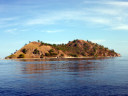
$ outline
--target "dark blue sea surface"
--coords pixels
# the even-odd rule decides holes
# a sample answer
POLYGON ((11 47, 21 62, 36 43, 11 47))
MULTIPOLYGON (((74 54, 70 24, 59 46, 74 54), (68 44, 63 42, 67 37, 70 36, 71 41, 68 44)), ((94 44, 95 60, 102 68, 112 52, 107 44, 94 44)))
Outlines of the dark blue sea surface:
POLYGON ((79 59, 78 58, 74 59, 36 59, 16 60, 0 60, 0 96, 111 96, 128 96, 128 58, 120 57, 116 57, 114 58, 109 58, 79 59))

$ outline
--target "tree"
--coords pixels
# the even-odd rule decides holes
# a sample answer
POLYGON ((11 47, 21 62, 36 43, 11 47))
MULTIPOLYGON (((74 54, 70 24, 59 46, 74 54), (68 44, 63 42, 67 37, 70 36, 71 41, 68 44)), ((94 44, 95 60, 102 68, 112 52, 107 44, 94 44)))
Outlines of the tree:
POLYGON ((33 54, 39 54, 40 53, 38 49, 36 48, 33 52, 33 54))
POLYGON ((27 50, 25 48, 21 51, 25 54, 27 53, 27 50))
POLYGON ((43 58, 44 56, 45 55, 41 54, 40 58, 43 58))
POLYGON ((41 41, 40 44, 41 42, 40 46, 44 45, 44 42, 41 41))
POLYGON ((17 57, 20 58, 24 58, 25 57, 24 54, 21 54, 17 57))
POLYGON ((37 41, 40 42, 40 40, 37 41))
POLYGON ((50 56, 50 54, 49 53, 45 53, 45 56, 50 56))
POLYGON ((82 56, 86 56, 86 55, 83 51, 81 54, 82 56))
POLYGON ((65 54, 61 54, 62 58, 64 55, 65 54))
POLYGON ((48 53, 51 53, 55 51, 52 49, 48 51, 50 52, 48 53))

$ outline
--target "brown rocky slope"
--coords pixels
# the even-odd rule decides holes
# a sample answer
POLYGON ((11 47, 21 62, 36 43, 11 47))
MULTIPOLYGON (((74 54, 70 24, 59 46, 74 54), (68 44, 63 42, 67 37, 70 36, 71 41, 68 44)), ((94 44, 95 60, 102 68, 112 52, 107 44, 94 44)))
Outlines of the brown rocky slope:
POLYGON ((69 41, 69 43, 65 44, 53 44, 43 43, 43 42, 38 40, 38 42, 31 42, 28 44, 27 44, 19 50, 15 52, 11 55, 6 57, 6 59, 10 59, 23 58, 40 58, 51 57, 49 58, 54 57, 109 57, 107 56, 114 57, 119 56, 121 55, 117 53, 113 50, 111 50, 103 46, 96 43, 91 43, 93 42, 86 40, 88 41, 81 40, 75 39, 77 40, 69 41))

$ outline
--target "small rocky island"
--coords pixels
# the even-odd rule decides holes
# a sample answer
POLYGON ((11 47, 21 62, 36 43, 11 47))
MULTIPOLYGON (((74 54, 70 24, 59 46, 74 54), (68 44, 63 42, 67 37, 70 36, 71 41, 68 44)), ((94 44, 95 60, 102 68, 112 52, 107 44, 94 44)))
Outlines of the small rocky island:
POLYGON ((81 40, 75 39, 77 40, 70 41, 66 44, 53 44, 45 43, 39 40, 37 41, 39 42, 33 41, 35 42, 29 42, 29 44, 24 44, 26 45, 19 50, 15 52, 9 56, 6 57, 6 59, 10 59, 25 58, 65 58, 82 57, 117 57, 121 55, 117 53, 113 50, 111 50, 103 46, 96 43, 94 43, 90 41, 86 40, 88 41, 81 40))

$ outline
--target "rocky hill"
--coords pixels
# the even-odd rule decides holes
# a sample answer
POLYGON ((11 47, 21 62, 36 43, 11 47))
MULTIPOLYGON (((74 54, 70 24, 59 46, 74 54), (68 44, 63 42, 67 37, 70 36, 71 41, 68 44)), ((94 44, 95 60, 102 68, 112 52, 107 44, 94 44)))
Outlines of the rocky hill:
POLYGON ((6 59, 25 58, 39 58, 54 57, 58 58, 61 57, 59 58, 70 57, 107 57, 109 56, 114 57, 119 56, 121 55, 117 53, 113 50, 111 50, 103 46, 96 43, 92 43, 91 41, 78 40, 77 38, 77 40, 69 41, 69 43, 65 44, 51 44, 45 43, 41 41, 38 40, 38 42, 34 41, 35 42, 29 42, 31 43, 27 44, 19 50, 15 52, 9 56, 6 57, 6 59))

